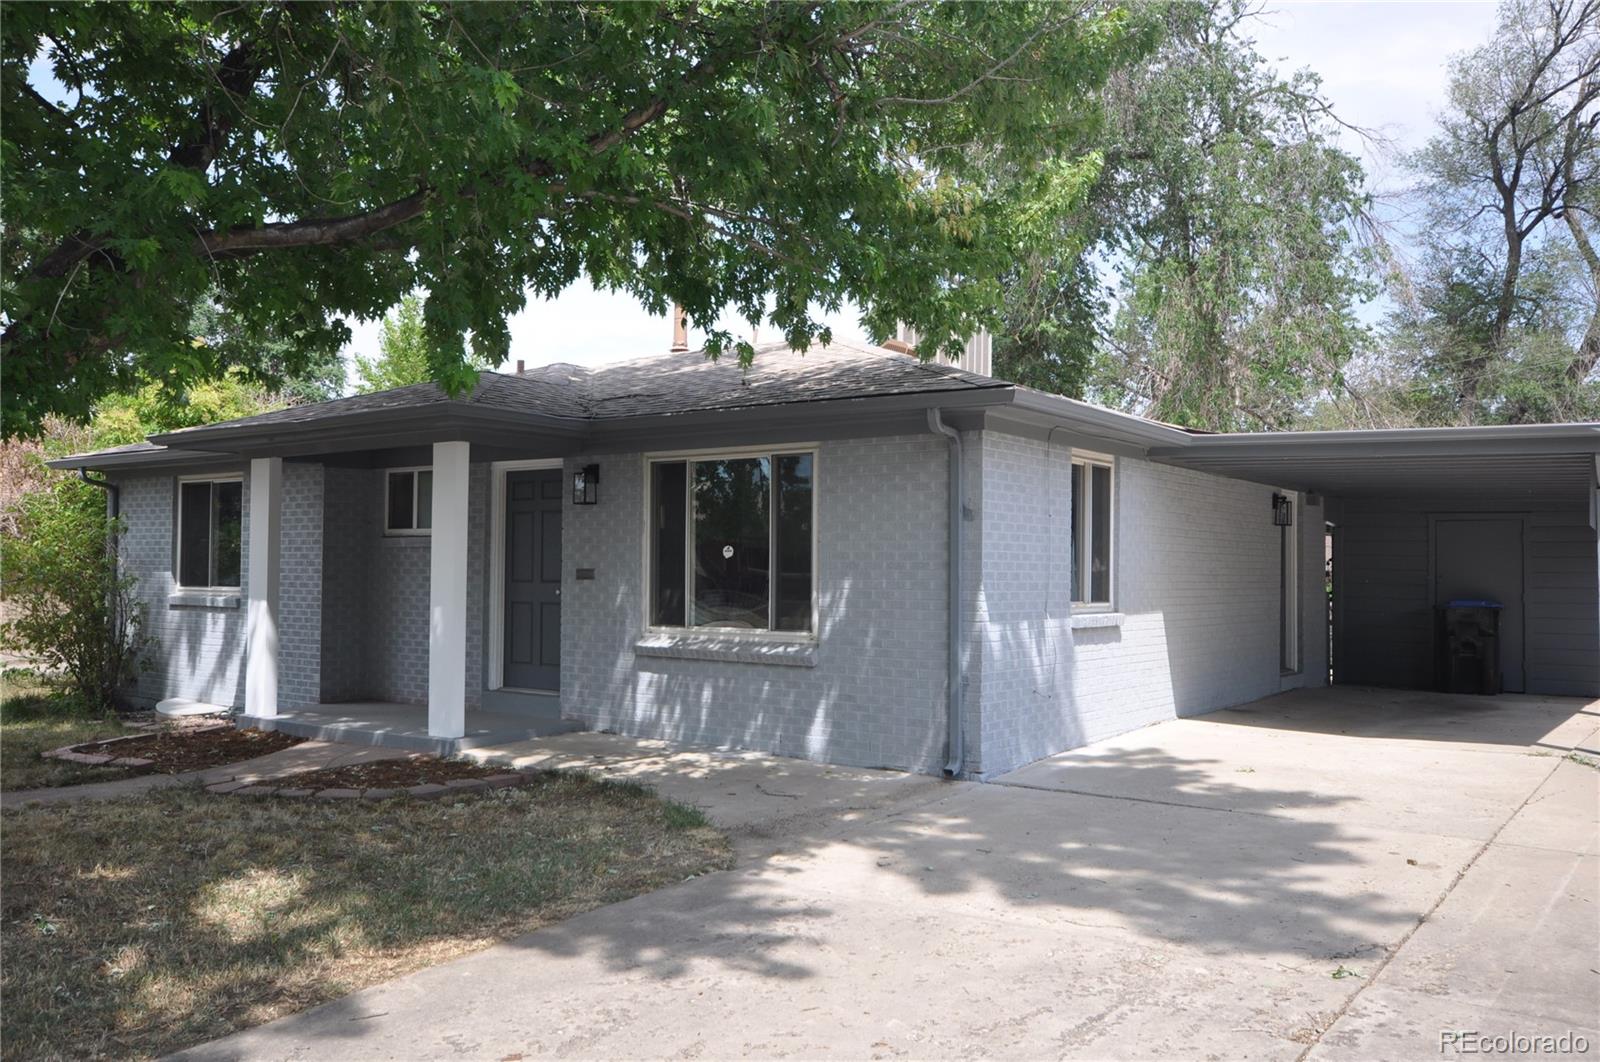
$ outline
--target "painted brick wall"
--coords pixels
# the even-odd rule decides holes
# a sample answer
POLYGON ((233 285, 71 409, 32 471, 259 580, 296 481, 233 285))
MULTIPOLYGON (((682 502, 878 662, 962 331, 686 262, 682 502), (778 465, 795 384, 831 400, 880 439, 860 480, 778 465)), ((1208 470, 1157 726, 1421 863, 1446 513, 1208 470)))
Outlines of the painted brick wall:
POLYGON ((425 536, 385 536, 376 520, 367 555, 367 621, 363 634, 365 693, 370 699, 413 704, 426 704, 428 680, 428 628, 431 540, 425 536))
POLYGON ((946 443, 930 434, 827 442, 818 447, 818 575, 822 626, 815 667, 645 657, 632 650, 643 628, 643 459, 638 454, 572 458, 567 471, 592 460, 601 464, 601 502, 593 507, 567 506, 563 519, 562 712, 600 729, 698 744, 727 745, 850 765, 937 771, 944 751, 946 443), (595 567, 595 580, 578 582, 573 575, 577 567, 595 567))
POLYGON ((469 468, 468 525, 468 563, 465 708, 469 712, 479 707, 486 682, 484 655, 484 637, 487 621, 486 593, 488 584, 489 532, 489 468, 487 464, 471 464, 469 468))
MULTIPOLYGON (((175 590, 174 563, 175 475, 119 477, 122 510, 128 527, 120 547, 124 571, 137 577, 137 595, 146 608, 147 631, 156 641, 147 659, 151 667, 141 674, 130 694, 136 704, 146 707, 168 697, 183 697, 242 707, 244 674, 242 651, 245 635, 243 606, 218 608, 172 605, 168 597, 175 590)), ((248 571, 249 526, 246 518, 244 529, 244 572, 248 571)), ((243 487, 246 507, 250 501, 248 476, 243 487)))
MULTIPOLYGON (((428 536, 384 536, 382 526, 383 469, 359 473, 368 477, 370 523, 360 529, 366 572, 362 630, 363 660, 360 698, 426 705, 428 685, 428 618, 430 606, 431 540, 428 536)), ((488 465, 476 464, 469 467, 469 506, 466 698, 468 711, 480 705, 483 684, 484 592, 487 558, 488 465)))
POLYGON ((284 463, 280 563, 279 710, 319 702, 321 689, 321 669, 324 502, 324 469, 320 464, 284 463))
MULTIPOLYGON (((1303 682, 1305 674, 1283 678, 1279 666, 1279 530, 1270 523, 1271 488, 1122 457, 1115 461, 1114 606, 1124 617, 1118 626, 1073 629, 1070 599, 1069 449, 1041 441, 985 431, 973 446, 980 471, 971 498, 982 543, 982 568, 970 596, 977 694, 982 711, 969 773, 989 777, 1040 757, 1162 720, 1248 701, 1303 682)), ((1302 549, 1302 604, 1320 589, 1320 552, 1302 549)), ((1327 639, 1315 606, 1303 608, 1302 643, 1313 648, 1327 639)), ((1301 533, 1320 542, 1320 508, 1298 513, 1301 533)))

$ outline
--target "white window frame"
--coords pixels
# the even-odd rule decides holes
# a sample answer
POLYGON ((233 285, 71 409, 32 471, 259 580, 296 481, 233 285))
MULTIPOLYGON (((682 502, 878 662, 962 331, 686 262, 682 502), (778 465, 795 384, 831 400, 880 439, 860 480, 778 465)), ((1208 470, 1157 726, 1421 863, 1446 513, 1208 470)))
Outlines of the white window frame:
MULTIPOLYGON (((212 473, 178 476, 175 501, 173 585, 180 590, 191 591, 239 592, 243 586, 245 567, 243 536, 243 526, 246 520, 246 515, 241 504, 241 535, 240 582, 232 585, 212 585, 196 586, 182 583, 183 559, 183 485, 187 483, 206 483, 211 484, 231 482, 243 483, 243 475, 239 473, 223 474, 212 473)), ((210 522, 210 514, 208 511, 208 551, 215 552, 215 527, 210 522)), ((208 573, 213 569, 212 557, 208 554, 208 573)), ((241 502, 243 498, 243 489, 241 485, 241 502)))
MULTIPOLYGON (((647 636, 690 637, 708 637, 729 640, 815 644, 820 637, 819 485, 821 481, 820 448, 816 442, 797 442, 792 444, 657 452, 643 455, 641 534, 642 569, 645 575, 640 604, 643 626, 647 636), (651 623, 651 604, 654 574, 651 559, 651 509, 652 466, 658 463, 707 461, 756 457, 794 456, 804 454, 812 458, 811 612, 809 632, 716 627, 666 626, 651 623)), ((693 536, 691 527, 686 529, 685 556, 685 609, 689 609, 689 599, 693 593, 693 536)), ((694 509, 686 506, 686 519, 692 522, 694 509)), ((692 489, 692 476, 688 476, 686 489, 692 489)), ((773 538, 769 530, 769 559, 773 538)), ((769 585, 769 610, 771 603, 771 589, 769 585)), ((769 562, 769 572, 775 567, 769 562)))
MULTIPOLYGON (((563 470, 565 466, 562 458, 496 461, 490 464, 491 490, 491 552, 489 585, 490 605, 488 640, 486 647, 488 658, 488 689, 493 690, 507 689, 504 683, 504 610, 506 548, 506 478, 508 472, 536 470, 563 470)), ((565 524, 568 493, 563 475, 563 524, 565 524)), ((563 535, 562 553, 564 562, 567 548, 563 535)), ((553 693, 558 691, 533 690, 540 693, 553 693)), ((563 582, 565 578, 565 568, 563 564, 563 582)), ((521 687, 509 687, 517 691, 521 687)))
POLYGON ((400 537, 431 536, 432 528, 390 528, 388 524, 390 509, 389 503, 390 479, 392 474, 409 472, 413 473, 412 488, 412 520, 415 525, 418 509, 420 476, 415 474, 425 471, 432 473, 432 465, 400 466, 385 468, 383 472, 384 492, 383 490, 381 518, 384 536, 389 537, 400 537))
MULTIPOLYGON (((1117 461, 1113 455, 1084 450, 1072 449, 1070 456, 1071 465, 1084 467, 1084 489, 1085 513, 1083 523, 1087 535, 1092 536, 1094 515, 1091 467, 1106 468, 1110 477, 1109 493, 1111 513, 1107 548, 1108 600, 1098 602, 1074 599, 1071 603, 1073 613, 1114 612, 1117 598, 1117 588, 1118 486, 1117 461)), ((1072 550, 1072 561, 1080 593, 1089 593, 1092 580, 1092 548, 1080 550, 1076 537, 1077 519, 1072 510, 1070 472, 1069 468, 1068 495, 1069 527, 1068 539, 1072 550)))

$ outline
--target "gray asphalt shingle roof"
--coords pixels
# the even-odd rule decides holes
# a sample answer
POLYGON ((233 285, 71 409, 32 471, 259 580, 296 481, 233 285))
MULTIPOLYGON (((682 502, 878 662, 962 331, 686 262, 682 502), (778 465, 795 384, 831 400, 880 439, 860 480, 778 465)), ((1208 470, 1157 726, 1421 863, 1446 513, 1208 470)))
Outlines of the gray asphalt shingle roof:
POLYGON ((754 362, 747 370, 730 354, 713 363, 701 351, 660 355, 590 368, 561 363, 536 367, 516 376, 484 371, 473 391, 453 400, 432 382, 305 405, 162 435, 171 442, 221 429, 310 425, 337 418, 389 410, 433 410, 450 403, 486 409, 576 420, 607 420, 770 405, 1011 386, 1007 382, 925 362, 881 348, 838 342, 796 353, 781 342, 758 347, 754 362))
POLYGON ((746 370, 731 353, 713 363, 700 351, 663 354, 590 368, 562 363, 534 367, 519 375, 483 372, 474 390, 453 400, 434 382, 293 407, 157 436, 162 445, 147 443, 66 459, 77 463, 118 452, 160 452, 174 448, 203 450, 212 433, 323 426, 344 419, 391 412, 440 413, 455 407, 572 421, 576 425, 627 419, 792 404, 1012 387, 1008 382, 934 364, 879 347, 840 342, 796 352, 779 342, 758 346, 753 364, 746 370))

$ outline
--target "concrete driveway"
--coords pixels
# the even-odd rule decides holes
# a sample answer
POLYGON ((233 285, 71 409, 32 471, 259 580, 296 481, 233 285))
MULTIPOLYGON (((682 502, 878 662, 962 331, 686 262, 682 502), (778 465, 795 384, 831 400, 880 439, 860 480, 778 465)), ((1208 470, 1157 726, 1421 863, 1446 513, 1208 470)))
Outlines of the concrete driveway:
MULTIPOLYGON (((851 800, 825 799, 827 768, 748 757, 685 767, 668 754, 632 772, 718 811, 741 810, 742 866, 629 901, 192 1051, 191 1058, 807 1057, 1440 1058, 1440 1032, 1472 1029, 1485 1036, 1577 1033, 1600 1053, 1600 768, 1600 704, 1509 696, 1492 700, 1342 689, 1297 692, 1202 717, 1163 724, 1034 764, 990 784, 945 784, 835 771, 851 800), (750 783, 780 794, 769 818, 750 815, 750 783)), ((618 754, 610 771, 650 757, 618 754)))

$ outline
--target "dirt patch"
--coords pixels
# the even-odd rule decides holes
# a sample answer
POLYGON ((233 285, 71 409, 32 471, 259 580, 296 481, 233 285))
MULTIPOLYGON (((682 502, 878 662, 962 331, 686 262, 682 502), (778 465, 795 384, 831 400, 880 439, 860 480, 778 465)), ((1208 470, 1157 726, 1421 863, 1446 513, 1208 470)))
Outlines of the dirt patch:
POLYGON ((251 728, 242 729, 225 725, 206 728, 184 728, 131 738, 81 744, 70 749, 79 756, 106 756, 118 767, 131 767, 140 773, 179 773, 227 765, 259 757, 298 745, 306 739, 282 733, 251 728))
POLYGON ((419 755, 405 758, 345 765, 340 767, 294 774, 278 781, 302 789, 351 789, 355 790, 380 789, 401 789, 419 785, 442 785, 457 781, 497 778, 508 775, 507 769, 458 760, 443 760, 435 757, 419 755))

